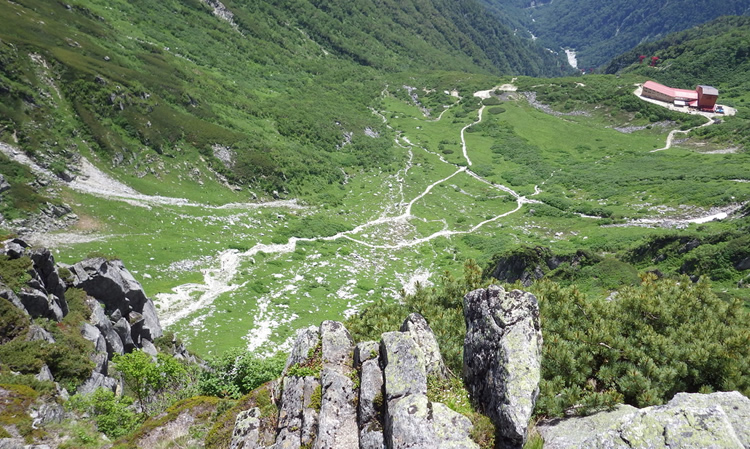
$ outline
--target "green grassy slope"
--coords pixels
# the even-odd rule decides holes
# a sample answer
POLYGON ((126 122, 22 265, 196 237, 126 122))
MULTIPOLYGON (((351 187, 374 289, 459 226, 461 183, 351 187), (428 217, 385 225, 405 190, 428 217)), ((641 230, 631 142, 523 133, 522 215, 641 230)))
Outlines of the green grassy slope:
MULTIPOLYGON (((554 63, 548 54, 513 36, 511 31, 486 17, 481 7, 471 2, 414 2, 382 5, 371 2, 226 2, 234 14, 231 22, 215 17, 209 7, 197 1, 129 2, 78 1, 66 5, 37 0, 0 4, 0 19, 14 25, 0 29, 0 139, 19 145, 55 172, 63 172, 78 152, 90 148, 105 165, 119 165, 120 176, 138 177, 139 188, 153 193, 159 180, 144 174, 143 165, 153 166, 157 160, 173 168, 179 161, 196 168, 204 163, 233 181, 263 192, 291 192, 314 199, 328 184, 342 182, 345 171, 387 166, 393 159, 388 131, 370 112, 386 82, 383 74, 401 70, 453 69, 467 72, 545 74, 554 63), (217 145, 229 147, 236 154, 232 164, 222 164, 211 149, 217 145), (366 128, 383 138, 366 138, 366 128)), ((177 189, 194 190, 187 181, 177 189)))

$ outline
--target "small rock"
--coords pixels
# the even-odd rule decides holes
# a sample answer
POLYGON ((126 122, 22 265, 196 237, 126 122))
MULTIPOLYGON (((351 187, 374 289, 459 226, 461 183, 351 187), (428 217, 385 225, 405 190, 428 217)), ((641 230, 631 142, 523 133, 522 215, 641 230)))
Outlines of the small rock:
POLYGON ((237 415, 230 445, 230 449, 250 449, 257 448, 260 434, 260 412, 258 408, 253 408, 242 412, 237 415))

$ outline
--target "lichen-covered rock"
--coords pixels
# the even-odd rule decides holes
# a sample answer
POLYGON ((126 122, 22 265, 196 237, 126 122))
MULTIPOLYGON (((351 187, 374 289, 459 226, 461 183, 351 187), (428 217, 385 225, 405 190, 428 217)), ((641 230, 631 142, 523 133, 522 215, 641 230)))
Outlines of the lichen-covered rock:
POLYGON ((257 449, 260 433, 260 412, 258 408, 253 408, 242 412, 237 415, 230 445, 230 449, 257 449))
POLYGON ((464 299, 464 312, 467 330, 464 347, 464 378, 472 401, 483 410, 496 426, 496 443, 499 447, 520 448, 525 443, 527 427, 538 395, 541 372, 541 353, 542 337, 540 327, 538 302, 532 294, 516 290, 507 293, 502 287, 493 285, 486 289, 478 289, 467 294, 464 299))
POLYGON ((389 449, 433 449, 440 448, 463 449, 479 449, 478 445, 472 441, 469 435, 472 425, 467 418, 439 403, 431 403, 424 394, 411 394, 389 404, 386 434, 389 449))
POLYGON ((737 392, 705 394, 678 393, 667 405, 650 407, 639 410, 629 406, 620 406, 612 412, 602 412, 588 417, 567 419, 537 426, 544 440, 544 449, 589 448, 643 448, 664 449, 687 448, 750 448, 750 400, 737 392))
POLYGON ((423 354, 410 334, 401 332, 386 332, 381 335, 381 355, 383 359, 386 401, 391 401, 412 394, 427 394, 427 376, 423 354))
POLYGON ((278 419, 278 432, 274 448, 297 449, 304 445, 310 447, 315 438, 318 427, 318 420, 317 411, 311 407, 312 397, 316 390, 320 391, 320 382, 312 376, 301 377, 293 376, 286 376, 283 380, 283 389, 278 419))
POLYGON ((285 367, 282 375, 285 375, 289 368, 295 365, 304 363, 320 342, 320 335, 319 328, 311 325, 310 327, 298 330, 294 344, 287 359, 285 367))
POLYGON ((330 321, 325 321, 321 324, 320 331, 322 350, 322 365, 321 378, 322 396, 319 420, 318 435, 313 447, 317 449, 357 449, 359 445, 356 402, 357 398, 353 379, 356 374, 353 367, 353 360, 354 344, 348 331, 340 322, 330 321))
POLYGON ((423 352, 427 374, 429 376, 436 376, 442 378, 447 378, 447 369, 441 355, 438 343, 431 328, 424 317, 417 313, 411 313, 403 323, 400 329, 401 332, 409 333, 423 352))
POLYGON ((383 389, 383 373, 380 367, 379 344, 373 341, 358 343, 355 352, 355 364, 360 367, 360 388, 358 409, 360 436, 360 449, 383 449, 384 441, 382 428, 384 400, 383 389))

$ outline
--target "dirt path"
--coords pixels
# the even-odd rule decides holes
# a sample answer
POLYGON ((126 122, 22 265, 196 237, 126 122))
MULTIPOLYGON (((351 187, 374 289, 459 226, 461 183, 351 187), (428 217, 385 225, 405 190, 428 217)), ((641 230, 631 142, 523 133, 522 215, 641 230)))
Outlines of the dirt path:
POLYGON ((478 117, 476 121, 462 128, 460 134, 461 138, 463 155, 467 162, 468 166, 472 166, 472 162, 468 155, 466 142, 465 135, 465 131, 469 128, 481 122, 483 117, 483 112, 486 106, 482 105, 478 112, 478 117))
MULTIPOLYGON (((399 250, 424 244, 438 238, 469 234, 477 231, 486 225, 518 212, 525 204, 539 202, 522 196, 509 187, 493 183, 464 167, 449 162, 441 155, 422 147, 418 147, 438 157, 442 163, 453 165, 457 169, 451 174, 428 185, 417 195, 407 202, 404 196, 404 186, 406 182, 406 176, 412 164, 414 144, 406 137, 402 135, 401 140, 407 145, 396 144, 408 150, 409 156, 405 167, 396 174, 395 178, 399 184, 398 194, 400 201, 396 204, 386 207, 383 213, 377 218, 361 224, 350 230, 326 237, 310 238, 290 238, 287 243, 274 245, 258 244, 247 251, 225 250, 219 254, 219 267, 202 270, 204 279, 203 283, 187 284, 174 288, 172 293, 161 293, 156 295, 162 321, 168 326, 208 306, 221 295, 242 287, 232 282, 237 273, 242 260, 253 256, 260 252, 278 254, 295 252, 297 242, 332 241, 346 239, 371 249, 399 250), (465 173, 477 180, 514 197, 517 203, 514 209, 485 220, 464 231, 444 229, 423 237, 410 240, 403 240, 393 244, 377 244, 369 242, 355 236, 372 227, 389 224, 404 223, 416 218, 412 213, 413 206, 425 197, 437 186, 447 182, 461 173, 465 173), (398 212, 394 215, 388 214, 385 211, 398 212)), ((256 319, 256 324, 252 332, 254 336, 248 344, 249 349, 255 349, 269 337, 274 326, 279 324, 269 314, 267 301, 261 298, 259 302, 259 315, 256 319)), ((461 133, 464 156, 470 166, 471 162, 464 136, 466 129, 483 121, 483 106, 479 111, 477 120, 461 129, 461 133)), ((423 272, 421 278, 427 279, 427 275, 423 272)), ((535 186, 535 194, 540 192, 535 186)), ((385 118, 381 113, 376 114, 385 118)))
POLYGON ((649 151, 651 152, 655 152, 667 150, 671 148, 675 137, 678 134, 686 134, 696 129, 703 127, 708 126, 714 123, 713 120, 709 118, 707 122, 702 125, 686 130, 674 130, 669 133, 664 147, 657 149, 649 151))

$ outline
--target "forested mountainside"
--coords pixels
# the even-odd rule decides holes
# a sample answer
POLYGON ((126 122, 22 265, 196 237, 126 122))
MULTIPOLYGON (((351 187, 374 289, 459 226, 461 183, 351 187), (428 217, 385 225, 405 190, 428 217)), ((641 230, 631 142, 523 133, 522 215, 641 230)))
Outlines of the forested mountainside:
POLYGON ((394 3, 327 1, 210 2, 213 7, 198 1, 135 2, 86 0, 63 4, 40 0, 26 0, 0 4, 0 18, 5 25, 0 31, 0 140, 18 145, 56 173, 62 174, 81 149, 89 149, 133 176, 144 173, 143 161, 160 155, 191 164, 201 157, 235 183, 249 185, 260 192, 317 190, 316 185, 344 180, 342 170, 386 166, 391 159, 391 139, 371 139, 364 132, 387 135, 379 119, 366 109, 384 86, 383 74, 397 71, 460 70, 467 73, 536 75, 560 73, 552 55, 517 37, 490 17, 476 2, 422 1, 394 3), (221 162, 216 148, 228 147, 230 156, 221 162), (350 143, 345 152, 336 149, 350 143))
POLYGON ((612 58, 643 42, 661 38, 670 33, 680 31, 709 21, 723 15, 747 15, 750 11, 750 0, 711 1, 707 0, 668 1, 658 0, 637 1, 629 0, 619 0, 607 2, 570 0, 542 1, 499 0, 482 0, 496 11, 504 11, 507 18, 505 22, 529 31, 544 44, 557 51, 562 47, 574 49, 577 53, 579 68, 596 68, 606 63, 612 58))
POLYGON ((612 59, 604 68, 604 72, 609 74, 624 73, 635 73, 655 79, 662 83, 677 87, 693 88, 696 82, 715 86, 720 89, 722 95, 730 95, 741 94, 750 90, 750 80, 747 76, 750 71, 750 16, 729 16, 720 18, 685 31, 671 34, 660 40, 644 43, 623 54, 612 59), (649 64, 654 56, 659 58, 652 68, 649 64), (646 55, 644 62, 640 62, 640 55, 646 55))

